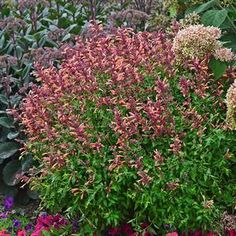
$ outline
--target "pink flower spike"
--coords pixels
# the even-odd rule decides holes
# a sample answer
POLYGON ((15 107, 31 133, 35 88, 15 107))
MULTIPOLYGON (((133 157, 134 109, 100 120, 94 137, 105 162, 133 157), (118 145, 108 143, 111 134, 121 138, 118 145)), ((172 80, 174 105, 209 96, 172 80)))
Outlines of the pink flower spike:
POLYGON ((236 230, 235 229, 231 229, 230 231, 229 229, 227 235, 230 236, 236 236, 236 230))
POLYGON ((172 233, 167 233, 166 236, 178 236, 178 233, 176 232, 170 232, 172 233))
POLYGON ((26 232, 24 231, 26 230, 20 230, 17 232, 17 236, 27 236, 26 232))

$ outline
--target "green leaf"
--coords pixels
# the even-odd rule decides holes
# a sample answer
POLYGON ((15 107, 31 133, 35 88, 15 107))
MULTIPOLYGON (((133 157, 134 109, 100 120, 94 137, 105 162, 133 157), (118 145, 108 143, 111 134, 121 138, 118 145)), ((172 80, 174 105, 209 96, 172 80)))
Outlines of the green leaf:
POLYGON ((213 60, 212 58, 209 64, 209 66, 213 72, 216 79, 219 79, 225 72, 227 68, 227 64, 218 60, 217 61, 214 57, 213 60))
POLYGON ((23 80, 25 80, 27 76, 28 76, 30 71, 32 67, 32 63, 29 64, 24 68, 22 72, 22 76, 23 80))
POLYGON ((236 34, 230 33, 232 34, 227 34, 223 35, 221 39, 226 43, 224 45, 230 48, 232 48, 232 50, 236 51, 236 34))
POLYGON ((225 20, 227 16, 227 12, 228 13, 226 9, 221 9, 223 10, 210 10, 204 13, 201 20, 204 25, 209 25, 217 27, 221 26, 222 24, 225 20))
POLYGON ((4 142, 6 143, 1 143, 0 146, 0 159, 6 159, 10 157, 15 154, 18 150, 20 146, 19 145, 18 143, 14 142, 4 142))
POLYGON ((22 98, 23 97, 17 94, 16 94, 12 96, 11 96, 10 100, 11 104, 14 108, 18 106, 22 98))
POLYGON ((18 45, 17 45, 15 49, 15 52, 17 56, 17 58, 20 58, 18 59, 22 58, 22 55, 24 50, 18 45))
POLYGON ((206 2, 206 3, 201 5, 196 9, 195 10, 196 13, 200 13, 205 11, 214 6, 217 2, 216 0, 212 0, 208 2, 206 2))
POLYGON ((47 38, 44 36, 39 40, 39 46, 42 47, 43 47, 45 43, 47 38))
POLYGON ((77 24, 73 24, 69 26, 66 30, 68 32, 72 31, 73 29, 77 27, 77 24))
POLYGON ((173 5, 173 7, 172 5, 169 9, 170 17, 176 17, 177 13, 177 7, 173 5))
POLYGON ((11 12, 9 8, 7 7, 3 7, 1 10, 1 14, 5 16, 9 16, 10 12, 11 12))
POLYGON ((67 34, 63 37, 62 42, 66 41, 71 38, 71 34, 69 33, 67 34))
POLYGON ((33 160, 32 155, 27 155, 26 157, 25 155, 21 161, 22 170, 24 171, 28 171, 29 169, 32 165, 33 160))
POLYGON ((18 192, 17 188, 16 188, 13 186, 9 186, 4 183, 2 179, 0 181, 0 193, 5 195, 6 196, 16 196, 17 192, 18 192))
POLYGON ((32 35, 26 34, 24 37, 27 41, 32 42, 36 41, 35 40, 34 36, 32 35))
POLYGON ((21 163, 19 160, 14 160, 7 163, 3 170, 3 179, 6 184, 10 186, 13 186, 19 183, 20 182, 20 178, 16 176, 22 174, 21 163))
POLYGON ((9 134, 8 132, 7 138, 11 140, 16 138, 19 134, 19 132, 10 132, 9 134))
POLYGON ((64 17, 60 17, 58 21, 58 27, 61 28, 66 28, 70 26, 71 24, 71 22, 68 18, 64 17))
POLYGON ((12 119, 8 117, 0 117, 0 126, 2 126, 6 128, 10 128, 13 127, 13 119, 12 119))
POLYGON ((1 94, 0 95, 0 103, 7 105, 8 105, 8 100, 6 96, 1 94))
POLYGON ((30 190, 29 188, 27 191, 27 195, 32 199, 37 200, 35 199, 39 199, 39 195, 38 192, 30 190))
POLYGON ((5 36, 3 35, 0 39, 0 47, 1 49, 4 45, 5 41, 5 36))
POLYGON ((55 42, 49 39, 46 39, 46 42, 51 46, 49 47, 53 47, 58 48, 58 44, 55 42))

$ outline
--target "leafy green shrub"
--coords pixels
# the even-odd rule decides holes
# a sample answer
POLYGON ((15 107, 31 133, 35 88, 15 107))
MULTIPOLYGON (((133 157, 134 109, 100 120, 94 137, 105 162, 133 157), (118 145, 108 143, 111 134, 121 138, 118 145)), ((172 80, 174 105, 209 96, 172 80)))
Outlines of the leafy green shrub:
POLYGON ((235 207, 235 159, 236 147, 235 132, 227 128, 225 121, 226 115, 226 107, 224 103, 226 92, 235 77, 235 68, 229 65, 223 75, 216 79, 208 66, 210 55, 206 55, 203 59, 194 58, 185 61, 183 66, 176 62, 171 39, 163 33, 135 33, 129 30, 120 30, 108 35, 98 25, 89 30, 91 37, 84 42, 79 38, 74 49, 65 49, 67 57, 59 69, 52 67, 45 69, 39 66, 36 73, 38 80, 42 82, 40 87, 34 87, 21 106, 21 121, 25 127, 25 131, 28 136, 25 153, 31 152, 41 166, 31 173, 32 188, 38 190, 44 207, 56 212, 64 209, 70 215, 80 215, 80 235, 92 235, 92 232, 100 232, 110 225, 114 226, 128 221, 139 230, 141 222, 149 222, 153 229, 162 229, 163 225, 170 224, 182 231, 198 229, 220 231, 220 218, 224 211, 233 212, 235 207))

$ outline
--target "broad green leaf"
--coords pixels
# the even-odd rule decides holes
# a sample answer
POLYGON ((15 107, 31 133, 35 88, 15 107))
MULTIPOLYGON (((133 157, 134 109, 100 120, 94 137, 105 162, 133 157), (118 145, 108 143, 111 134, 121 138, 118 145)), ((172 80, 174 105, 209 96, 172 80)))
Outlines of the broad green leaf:
POLYGON ((199 13, 203 12, 216 5, 217 1, 218 0, 213 0, 206 2, 207 3, 200 5, 197 9, 193 10, 197 13, 199 13))
POLYGON ((3 170, 3 179, 6 184, 10 186, 13 186, 19 183, 20 181, 20 177, 19 179, 18 175, 21 175, 22 171, 21 166, 21 162, 18 160, 14 160, 7 163, 3 170))
POLYGON ((23 97, 17 94, 16 94, 10 98, 10 102, 11 104, 14 108, 18 106, 22 98, 23 97))
POLYGON ((209 66, 213 72, 216 79, 220 78, 223 75, 227 68, 227 64, 218 60, 217 60, 213 58, 213 60, 212 58, 209 64, 209 66))
POLYGON ((6 143, 1 143, 0 146, 0 159, 6 159, 10 157, 15 154, 18 150, 20 146, 19 145, 18 143, 14 142, 4 142, 6 143))
POLYGON ((0 193, 5 195, 6 196, 16 196, 17 192, 18 192, 17 188, 16 188, 13 186, 9 186, 4 183, 2 179, 0 182, 0 193))
POLYGON ((19 134, 19 132, 10 132, 9 134, 8 132, 7 138, 11 140, 16 138, 19 134))
POLYGON ((8 128, 14 127, 13 126, 13 120, 11 118, 7 117, 0 117, 0 126, 2 126, 8 128))
POLYGON ((34 42, 35 40, 34 36, 32 35, 27 34, 27 35, 24 36, 25 39, 30 42, 34 42))
POLYGON ((220 28, 224 30, 228 30, 226 29, 230 30, 232 27, 232 25, 229 19, 227 17, 224 22, 221 24, 220 28))
POLYGON ((39 195, 38 192, 34 191, 29 189, 27 192, 27 194, 30 198, 35 200, 38 199, 39 199, 39 195))
POLYGON ((223 35, 221 39, 223 39, 221 40, 225 42, 225 43, 224 45, 230 48, 232 48, 232 50, 236 51, 236 34, 232 34, 234 33, 230 34, 227 34, 223 35))
POLYGON ((28 156, 24 156, 21 160, 21 164, 23 172, 24 171, 28 171, 29 169, 32 165, 33 160, 32 155, 26 155, 28 156))
POLYGON ((0 95, 0 103, 7 105, 8 105, 8 100, 6 96, 1 94, 0 95))
POLYGON ((209 25, 217 27, 220 27, 225 20, 227 16, 227 10, 225 9, 221 10, 210 10, 204 13, 201 20, 204 25, 209 25))

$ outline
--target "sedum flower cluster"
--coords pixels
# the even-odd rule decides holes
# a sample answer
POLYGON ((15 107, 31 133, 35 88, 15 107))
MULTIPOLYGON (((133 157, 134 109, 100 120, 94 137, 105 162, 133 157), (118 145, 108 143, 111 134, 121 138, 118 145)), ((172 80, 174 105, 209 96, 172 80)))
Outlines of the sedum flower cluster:
POLYGON ((216 50, 214 54, 214 57, 219 60, 224 62, 228 62, 232 61, 236 59, 235 53, 233 52, 232 51, 230 48, 220 48, 216 50))
POLYGON ((227 119, 228 123, 233 130, 236 130, 236 79, 234 82, 228 90, 226 97, 227 111, 227 119))
POLYGON ((202 25, 193 25, 179 31, 175 37, 174 40, 173 45, 173 49, 175 53, 176 57, 176 59, 183 62, 183 61, 195 58, 203 59, 204 58, 206 54, 213 54, 216 50, 220 48, 221 46, 220 42, 218 40, 221 36, 221 31, 219 28, 213 27, 206 27, 202 25))
POLYGON ((187 14, 184 18, 179 20, 180 26, 182 28, 186 28, 192 25, 198 25, 200 22, 200 15, 194 12, 193 13, 187 14))

